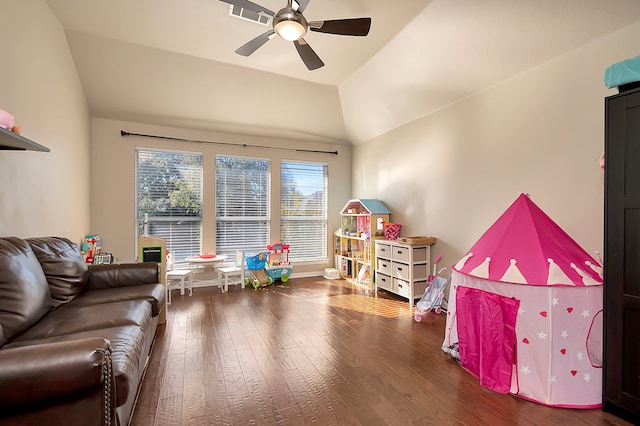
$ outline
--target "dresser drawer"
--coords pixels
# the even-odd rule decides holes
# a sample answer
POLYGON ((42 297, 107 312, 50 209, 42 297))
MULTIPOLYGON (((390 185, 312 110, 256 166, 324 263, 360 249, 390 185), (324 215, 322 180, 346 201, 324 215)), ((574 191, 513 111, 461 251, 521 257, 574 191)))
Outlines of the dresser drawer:
POLYGON ((375 279, 375 283, 377 287, 393 292, 394 292, 393 281, 391 277, 390 276, 379 273, 377 273, 375 279))
POLYGON ((397 260, 403 262, 411 262, 415 263, 424 262, 428 262, 427 256, 428 250, 426 247, 421 247, 417 248, 401 246, 396 246, 391 248, 393 252, 393 260, 397 260))
POLYGON ((392 274, 394 277, 406 280, 412 279, 414 280, 427 279, 427 268, 426 264, 409 265, 407 264, 393 262, 392 267, 392 274))
POLYGON ((427 255, 429 251, 427 247, 421 247, 419 248, 414 248, 412 249, 413 253, 413 261, 414 263, 423 262, 429 262, 427 255))
POLYGON ((392 248, 391 245, 382 243, 376 243, 376 256, 381 257, 387 259, 391 259, 392 248))
POLYGON ((392 275, 392 262, 389 260, 378 258, 377 263, 377 267, 378 271, 384 273, 388 275, 392 275))
POLYGON ((396 287, 397 294, 408 299, 409 299, 410 291, 410 286, 409 282, 401 280, 397 278, 393 278, 394 282, 394 286, 396 287))
POLYGON ((393 246, 392 249, 393 254, 392 258, 399 261, 404 262, 409 262, 410 250, 411 249, 407 247, 397 246, 393 246))
POLYGON ((408 299, 413 300, 418 299, 422 297, 427 287, 427 281, 423 281, 413 282, 413 294, 412 294, 410 283, 406 281, 402 280, 398 278, 393 278, 393 284, 396 289, 398 295, 402 296, 408 299))

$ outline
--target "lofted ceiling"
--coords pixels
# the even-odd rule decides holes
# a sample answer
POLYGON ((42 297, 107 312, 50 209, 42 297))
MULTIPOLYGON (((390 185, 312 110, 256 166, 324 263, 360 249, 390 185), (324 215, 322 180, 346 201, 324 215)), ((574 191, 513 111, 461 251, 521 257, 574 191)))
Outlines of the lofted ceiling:
MULTIPOLYGON (((308 72, 291 42, 275 37, 248 58, 234 54, 235 49, 267 30, 264 26, 229 16, 229 4, 217 0, 45 0, 63 27, 92 116, 188 128, 346 144, 364 142, 407 122, 441 108, 640 20, 640 2, 634 0, 408 0, 400 2, 387 0, 311 0, 303 14, 309 20, 372 17, 372 26, 368 37, 352 37, 310 32, 304 37, 326 65, 322 68, 308 72)), ((286 5, 286 0, 253 0, 275 12, 286 5)))

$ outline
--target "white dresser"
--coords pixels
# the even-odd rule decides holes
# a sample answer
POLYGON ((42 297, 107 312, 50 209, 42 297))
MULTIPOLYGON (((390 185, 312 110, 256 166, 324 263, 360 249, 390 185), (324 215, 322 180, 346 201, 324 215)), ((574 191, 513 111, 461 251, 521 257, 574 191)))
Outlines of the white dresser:
POLYGON ((413 306, 415 299, 419 299, 426 289, 430 272, 430 244, 409 244, 386 240, 377 240, 375 254, 376 258, 375 292, 380 288, 408 299, 410 306, 413 306))

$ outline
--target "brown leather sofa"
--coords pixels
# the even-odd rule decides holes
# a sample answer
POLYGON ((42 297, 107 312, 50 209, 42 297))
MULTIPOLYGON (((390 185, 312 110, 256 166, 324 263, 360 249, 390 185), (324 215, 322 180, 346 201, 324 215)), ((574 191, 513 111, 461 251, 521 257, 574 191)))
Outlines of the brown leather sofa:
POLYGON ((165 313, 165 286, 159 283, 158 264, 152 263, 85 265, 77 244, 63 238, 53 237, 23 239, 7 237, 0 239, 0 425, 125 425, 129 423, 160 319, 165 313))

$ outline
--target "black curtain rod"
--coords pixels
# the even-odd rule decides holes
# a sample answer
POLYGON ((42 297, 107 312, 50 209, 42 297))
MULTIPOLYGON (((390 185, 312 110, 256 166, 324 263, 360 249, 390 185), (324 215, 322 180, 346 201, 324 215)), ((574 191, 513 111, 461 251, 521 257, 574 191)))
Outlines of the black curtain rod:
POLYGON ((155 135, 144 134, 127 132, 128 131, 121 130, 121 137, 130 136, 135 136, 176 141, 183 142, 192 142, 208 144, 212 144, 234 146, 241 146, 244 148, 248 147, 268 149, 282 150, 300 152, 329 154, 338 155, 338 151, 308 150, 304 149, 288 148, 257 145, 237 143, 226 142, 210 141, 190 139, 155 135))

